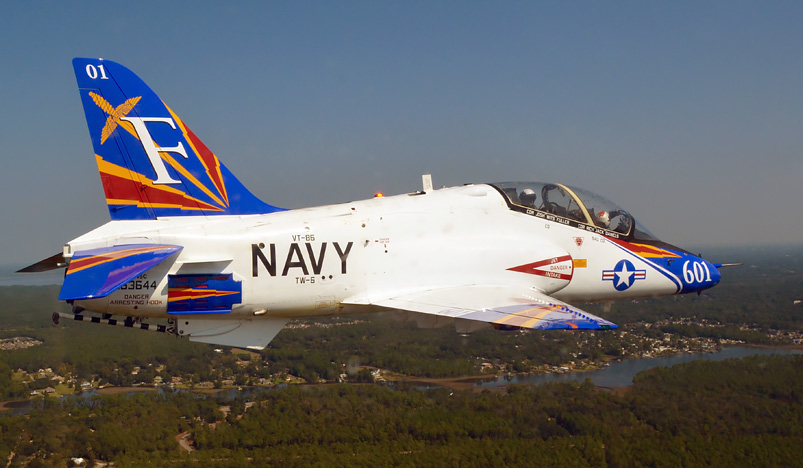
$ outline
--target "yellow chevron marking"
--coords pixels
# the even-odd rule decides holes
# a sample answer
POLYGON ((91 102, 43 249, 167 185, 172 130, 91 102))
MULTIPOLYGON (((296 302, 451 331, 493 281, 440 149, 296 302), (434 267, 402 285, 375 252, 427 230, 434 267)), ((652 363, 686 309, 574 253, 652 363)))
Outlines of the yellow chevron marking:
MULTIPOLYGON (((187 130, 183 122, 172 110, 169 106, 163 102, 163 104, 179 127, 184 135, 186 141, 196 155, 201 155, 200 153, 193 143, 192 139, 188 135, 187 130)), ((228 206, 228 198, 225 185, 223 182, 223 178, 220 169, 220 162, 214 154, 213 155, 217 164, 214 168, 216 174, 221 183, 220 187, 213 183, 218 190, 224 201, 226 206, 228 206)), ((211 174, 209 167, 207 167, 205 161, 199 156, 198 159, 207 171, 207 174, 211 174)))
POLYGON ((562 306, 557 305, 552 306, 540 306, 524 310, 523 311, 510 314, 492 323, 501 325, 515 318, 528 318, 527 313, 538 310, 545 309, 534 317, 529 319, 521 325, 515 325, 524 328, 531 328, 548 314, 562 306))
POLYGON ((174 208, 186 211, 204 211, 221 210, 217 208, 208 208, 193 206, 187 206, 178 204, 158 203, 145 203, 137 201, 124 199, 116 199, 106 198, 107 205, 135 205, 140 208, 144 208, 148 207, 153 208, 174 208))
POLYGON ((67 274, 71 274, 90 268, 116 260, 143 253, 153 252, 163 249, 163 245, 158 247, 151 247, 131 249, 108 253, 92 257, 81 258, 76 261, 77 264, 85 263, 84 265, 73 268, 68 268, 67 274))
POLYGON ((200 299, 212 297, 217 297, 238 294, 238 291, 223 291, 217 290, 193 289, 171 288, 168 292, 168 302, 174 302, 192 299, 200 299), (205 294, 195 296, 191 294, 198 292, 204 292, 205 294))
POLYGON ((160 156, 189 181, 200 189, 222 207, 225 207, 225 204, 203 184, 199 181, 188 171, 166 152, 160 152, 160 156))
POLYGON ((540 313, 535 317, 529 320, 522 325, 523 328, 531 328, 537 323, 543 319, 546 315, 562 306, 554 305, 556 306, 550 306, 544 311, 540 313))
POLYGON ((174 204, 143 202, 135 200, 121 199, 107 199, 107 204, 119 204, 136 205, 140 207, 167 208, 179 208, 185 210, 209 210, 222 211, 222 209, 217 207, 212 206, 207 203, 188 196, 185 192, 173 188, 164 184, 155 185, 152 181, 143 175, 119 166, 104 160, 100 155, 96 155, 96 160, 100 172, 133 181, 151 189, 173 194, 178 195, 189 201, 192 201, 204 206, 189 206, 174 204))
MULTIPOLYGON (((101 133, 101 146, 108 139, 117 127, 121 126, 137 139, 140 139, 131 123, 121 119, 131 111, 141 98, 141 96, 128 99, 115 108, 101 96, 91 91, 89 95, 95 104, 103 110, 108 116, 101 133)), ((166 152, 159 152, 160 156, 188 180, 211 198, 223 209, 227 206, 227 195, 221 192, 226 202, 223 201, 203 184, 166 152)), ((195 153, 199 154, 188 135, 182 121, 176 116, 170 108, 165 106, 178 124, 187 142, 195 153)), ((143 180, 137 180, 144 185, 153 186, 142 181, 149 180, 139 173, 143 180)), ((198 159, 209 174, 209 169, 200 157, 198 159)), ((222 179, 218 165, 215 169, 220 180, 222 179)), ((154 147, 159 148, 155 141, 154 147)), ((180 193, 186 197, 184 191, 180 193)), ((123 177, 119 172, 118 176, 123 177)))
POLYGON ((524 314, 537 310, 541 309, 545 306, 541 306, 533 308, 527 309, 520 312, 510 314, 492 323, 499 324, 503 324, 513 318, 522 316, 524 314))
POLYGON ((632 244, 644 250, 634 251, 639 255, 646 258, 660 258, 669 257, 680 258, 680 256, 671 252, 667 250, 652 246, 648 245, 634 243, 632 244))

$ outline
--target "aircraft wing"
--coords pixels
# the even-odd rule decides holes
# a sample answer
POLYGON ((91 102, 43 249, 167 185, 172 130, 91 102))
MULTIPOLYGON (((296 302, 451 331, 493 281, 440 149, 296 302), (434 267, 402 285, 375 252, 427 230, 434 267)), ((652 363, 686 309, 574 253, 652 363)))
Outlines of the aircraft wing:
POLYGON ((171 245, 123 245, 76 252, 70 262, 58 300, 74 300, 104 297, 174 254, 180 251, 184 247, 171 245))
POLYGON ((447 318, 470 320, 489 323, 496 328, 505 328, 510 327, 545 330, 550 329, 616 329, 618 325, 532 289, 505 285, 468 285, 427 290, 366 302, 373 305, 447 318))

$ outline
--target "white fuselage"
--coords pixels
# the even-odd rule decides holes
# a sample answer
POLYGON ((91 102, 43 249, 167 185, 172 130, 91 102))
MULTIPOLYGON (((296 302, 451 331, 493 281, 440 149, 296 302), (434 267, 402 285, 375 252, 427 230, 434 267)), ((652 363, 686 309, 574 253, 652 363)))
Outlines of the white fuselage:
MULTIPOLYGON (((95 312, 140 317, 167 317, 168 275, 231 273, 242 285, 242 302, 221 318, 264 316, 291 317, 327 315, 374 310, 369 305, 379 299, 430 289, 469 284, 513 284, 531 288, 565 301, 593 301, 677 293, 677 285, 659 273, 621 293, 608 282, 601 280, 603 273, 623 257, 623 249, 599 234, 510 210, 502 195, 489 185, 469 185, 418 193, 260 215, 162 218, 157 220, 110 222, 68 243, 64 250, 68 256, 74 251, 124 244, 171 244, 184 246, 175 261, 166 261, 104 298, 76 301, 76 305, 95 312), (569 255, 573 261, 553 266, 570 275, 570 280, 508 270, 516 266, 569 255)), ((655 269, 653 265, 634 255, 626 257, 640 269, 655 269)))

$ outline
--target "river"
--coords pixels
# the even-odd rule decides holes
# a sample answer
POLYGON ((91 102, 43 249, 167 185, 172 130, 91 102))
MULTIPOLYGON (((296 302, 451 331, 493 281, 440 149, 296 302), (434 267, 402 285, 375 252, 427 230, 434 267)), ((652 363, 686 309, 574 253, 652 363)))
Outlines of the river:
POLYGON ((719 361, 756 355, 789 354, 803 354, 802 350, 779 348, 763 348, 740 346, 732 346, 710 353, 677 354, 669 356, 649 358, 633 358, 611 363, 608 367, 604 367, 596 370, 581 372, 538 374, 507 375, 486 381, 478 382, 476 386, 482 388, 494 388, 514 384, 541 384, 551 382, 566 382, 581 383, 590 378, 596 386, 607 387, 617 387, 628 386, 632 384, 634 376, 640 372, 657 367, 668 367, 678 364, 699 360, 719 361))
MULTIPOLYGON (((706 360, 719 361, 756 355, 789 354, 803 354, 803 350, 780 348, 764 348, 740 346, 732 346, 711 353, 678 354, 670 356, 651 358, 633 358, 611 363, 608 367, 584 372, 508 375, 477 381, 474 387, 492 389, 514 384, 541 384, 552 382, 582 383, 588 378, 596 385, 602 387, 621 387, 631 385, 634 377, 637 373, 659 366, 667 367, 697 360, 706 360)), ((224 400, 231 400, 239 396, 250 397, 278 387, 248 387, 240 389, 226 389, 209 394, 224 400)), ((6 409, 11 411, 11 414, 23 414, 31 409, 31 400, 13 402, 6 402, 6 409)), ((187 391, 162 386, 155 389, 146 386, 129 392, 122 388, 120 394, 129 395, 144 391, 156 391, 162 394, 187 391)), ((94 396, 99 396, 95 389, 62 398, 67 399, 88 399, 94 396)))

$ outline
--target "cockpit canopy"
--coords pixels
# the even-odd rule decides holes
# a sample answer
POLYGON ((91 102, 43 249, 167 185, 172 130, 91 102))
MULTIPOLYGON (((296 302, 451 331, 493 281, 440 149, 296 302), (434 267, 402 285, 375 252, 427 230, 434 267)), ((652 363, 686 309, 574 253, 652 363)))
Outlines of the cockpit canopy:
POLYGON ((652 233, 637 222, 631 214, 612 202, 594 193, 581 189, 554 183, 532 182, 506 182, 490 184, 506 196, 512 209, 541 217, 554 216, 584 225, 590 225, 602 229, 604 233, 613 237, 631 238, 644 241, 659 241, 652 233))

